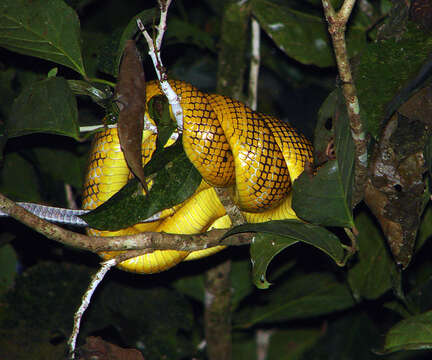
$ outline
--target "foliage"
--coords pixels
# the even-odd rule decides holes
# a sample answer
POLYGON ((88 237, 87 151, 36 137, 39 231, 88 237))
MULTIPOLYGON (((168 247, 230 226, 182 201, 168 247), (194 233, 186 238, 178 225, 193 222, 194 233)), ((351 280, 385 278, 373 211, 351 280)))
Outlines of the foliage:
MULTIPOLYGON (((249 18, 256 17, 263 31, 259 108, 288 120, 310 137, 315 126, 315 145, 319 152, 333 137, 337 158, 318 168, 316 175, 304 172, 294 184, 293 207, 306 222, 288 221, 249 225, 232 229, 232 233, 247 231, 258 232, 248 255, 246 248, 229 249, 205 261, 183 264, 164 274, 141 277, 115 271, 98 292, 84 321, 80 342, 88 335, 101 335, 107 341, 141 350, 146 359, 206 358, 199 346, 203 338, 204 271, 230 256, 233 260, 232 282, 235 359, 256 357, 256 333, 270 331, 268 359, 407 359, 428 358, 422 350, 431 348, 432 265, 428 240, 432 232, 430 204, 424 211, 414 263, 402 273, 394 263, 385 239, 371 213, 362 205, 352 212, 351 195, 354 178, 354 150, 343 102, 334 88, 334 61, 319 1, 251 0, 241 13, 231 12, 232 1, 175 1, 170 10, 163 56, 169 74, 207 91, 214 91, 218 72, 216 58, 221 45, 222 62, 233 62, 227 72, 241 68, 249 52, 246 40, 249 18), (350 259, 344 226, 359 232, 356 255, 350 259), (225 29, 226 23, 237 30, 234 35, 225 29)), ((139 16, 149 27, 157 18, 158 11, 151 2, 131 1, 127 8, 117 1, 85 1, 41 0, 27 1, 5 0, 0 5, 0 142, 1 156, 0 192, 18 201, 44 202, 67 207, 65 184, 71 185, 74 194, 80 194, 89 142, 78 127, 89 124, 99 124, 105 115, 112 115, 111 97, 125 43, 136 34, 135 19, 139 16)), ((24 359, 26 352, 54 358, 62 351, 70 331, 73 314, 98 259, 75 250, 55 245, 12 221, 1 218, 0 251, 0 340, 0 359, 11 354, 24 359), (22 339, 29 339, 27 346, 22 346, 22 339)), ((432 48, 430 37, 415 24, 409 23, 401 36, 376 42, 377 21, 388 14, 389 2, 365 1, 367 9, 356 8, 347 35, 349 53, 353 61, 362 114, 372 137, 378 141, 381 125, 406 98, 391 101, 418 74, 432 48)), ((101 228, 125 226, 184 199, 195 189, 200 179, 178 146, 171 153, 160 148, 145 169, 146 176, 154 174, 154 190, 145 200, 136 183, 131 182, 101 209, 86 218, 101 228)), ((142 39, 136 43, 141 50, 146 77, 155 77, 142 39)), ((431 169, 430 140, 425 151, 427 169, 431 169)), ((161 125, 159 136, 165 138, 173 131, 161 125)), ((225 85, 241 92, 244 83, 225 85)))

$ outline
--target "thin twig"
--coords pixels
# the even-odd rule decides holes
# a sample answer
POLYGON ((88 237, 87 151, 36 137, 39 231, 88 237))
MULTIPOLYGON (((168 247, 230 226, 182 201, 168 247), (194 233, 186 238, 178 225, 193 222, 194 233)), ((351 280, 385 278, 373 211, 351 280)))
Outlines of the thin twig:
POLYGON ((257 108, 258 86, 258 81, 260 62, 260 26, 257 20, 253 17, 251 24, 251 59, 250 63, 249 84, 249 97, 248 102, 251 109, 255 111, 257 108))
POLYGON ((68 341, 69 350, 69 354, 71 359, 75 359, 75 355, 76 343, 80 328, 80 324, 84 313, 88 307, 91 299, 96 289, 103 279, 106 274, 112 267, 117 265, 119 262, 115 259, 111 259, 102 263, 100 269, 94 274, 86 291, 82 298, 81 305, 75 313, 74 318, 74 326, 68 341))
POLYGON ((367 147, 368 140, 360 116, 360 108, 355 85, 353 81, 346 45, 345 37, 346 25, 353 8, 355 4, 355 0, 345 0, 340 10, 336 13, 332 5, 329 0, 322 0, 325 16, 328 23, 328 30, 331 36, 340 78, 342 83, 342 89, 350 122, 351 132, 355 147, 355 168, 356 182, 353 197, 353 206, 362 200, 367 177, 367 162, 368 158, 367 147))
POLYGON ((146 40, 149 48, 149 54, 151 58, 163 92, 167 98, 170 105, 176 121, 178 130, 181 132, 183 128, 183 111, 180 103, 180 99, 172 88, 167 80, 167 75, 160 56, 163 37, 166 29, 166 22, 168 11, 171 1, 172 0, 168 0, 165 2, 159 1, 161 15, 159 24, 156 29, 157 35, 155 39, 150 36, 141 20, 138 17, 137 22, 138 27, 146 40))
POLYGON ((65 191, 67 204, 69 209, 78 209, 78 207, 74 197, 72 186, 69 184, 65 183, 65 191))

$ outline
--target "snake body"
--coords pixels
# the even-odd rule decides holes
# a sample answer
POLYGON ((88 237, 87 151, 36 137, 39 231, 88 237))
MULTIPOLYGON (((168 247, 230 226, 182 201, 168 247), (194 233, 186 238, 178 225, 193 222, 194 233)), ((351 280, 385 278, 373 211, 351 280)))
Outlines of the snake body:
MULTIPOLYGON (((291 184, 302 172, 306 163, 312 161, 312 146, 308 140, 287 123, 271 116, 255 112, 242 103, 222 95, 203 93, 188 83, 177 81, 169 82, 179 97, 183 111, 183 147, 190 160, 202 175, 203 181, 193 195, 183 203, 163 212, 160 220, 150 223, 140 224, 117 231, 100 231, 93 229, 87 230, 90 235, 110 236, 134 234, 146 231, 186 234, 200 233, 213 228, 229 228, 231 223, 215 192, 214 187, 232 187, 234 200, 242 211, 246 220, 253 223, 297 217, 291 207, 291 184)), ((84 187, 83 209, 92 210, 107 200, 126 184, 131 175, 121 150, 116 127, 97 133, 94 138, 84 187)), ((166 270, 182 261, 195 259, 213 254, 224 247, 219 246, 212 248, 191 252, 171 250, 159 250, 124 261, 118 265, 123 270, 139 273, 153 273, 166 270)), ((142 148, 143 164, 148 163, 155 149, 157 135, 147 130, 143 134, 142 148)), ((157 82, 149 82, 146 89, 147 102, 155 96, 162 94, 157 82)), ((120 252, 101 252, 102 258, 109 259, 120 252)))

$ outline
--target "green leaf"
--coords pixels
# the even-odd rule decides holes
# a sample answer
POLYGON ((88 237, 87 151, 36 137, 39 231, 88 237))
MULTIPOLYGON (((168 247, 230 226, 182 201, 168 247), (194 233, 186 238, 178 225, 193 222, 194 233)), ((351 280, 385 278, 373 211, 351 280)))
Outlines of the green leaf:
POLYGON ((331 226, 352 227, 354 224, 351 209, 348 203, 348 195, 345 191, 346 179, 343 179, 336 160, 326 162, 323 166, 319 168, 315 177, 303 172, 293 185, 293 198, 292 205, 298 217, 309 222, 326 226, 331 226))
MULTIPOLYGON (((2 96, 0 98, 0 119, 4 119, 8 117, 10 110, 10 105, 13 101, 16 96, 16 87, 15 89, 17 78, 16 80, 17 71, 11 68, 6 70, 0 71, 0 92, 2 96)), ((4 134, 4 132, 0 130, 0 134, 4 134)))
MULTIPOLYGON (((344 256, 344 250, 337 236, 322 227, 312 224, 308 224, 295 220, 279 220, 262 223, 254 224, 246 224, 237 226, 227 232, 223 238, 239 233, 246 232, 254 232, 280 235, 291 239, 274 238, 275 244, 280 240, 288 246, 292 245, 292 241, 298 241, 306 243, 315 247, 321 250, 331 257, 337 264, 343 264, 344 256)), ((272 243, 268 243, 267 246, 272 248, 275 255, 271 256, 271 253, 261 241, 254 250, 254 255, 257 255, 256 258, 252 258, 252 262, 259 263, 269 260, 282 250, 279 245, 272 245, 272 243), (263 253, 264 259, 259 259, 263 253)), ((265 273, 260 274, 265 277, 265 273)))
POLYGON ((363 211, 356 219, 356 226, 359 232, 357 237, 358 253, 358 260, 348 272, 348 281, 351 287, 354 297, 359 301, 362 297, 368 299, 376 299, 392 288, 392 279, 396 277, 397 270, 394 262, 387 249, 385 241, 380 230, 367 213, 363 211))
MULTIPOLYGON (((153 179, 153 184, 147 196, 142 195, 141 187, 136 179, 132 180, 117 193, 106 202, 94 210, 82 217, 91 227, 102 230, 117 230, 131 226, 144 220, 156 213, 164 209, 169 208, 182 202, 191 196, 201 182, 201 176, 189 160, 184 152, 173 154, 166 166, 159 170, 153 179)), ((153 173, 146 168, 145 173, 149 175, 153 173)), ((147 165, 151 165, 153 160, 147 165)))
POLYGON ((230 278, 232 292, 231 301, 232 311, 235 311, 238 307, 243 299, 254 291, 254 288, 250 280, 250 262, 246 260, 241 261, 237 261, 233 260, 231 265, 231 269, 230 278))
POLYGON ((78 154, 75 153, 62 148, 34 147, 32 151, 36 158, 38 170, 42 173, 49 175, 52 179, 72 185, 77 189, 81 189, 83 184, 83 174, 81 165, 82 161, 78 154))
POLYGON ((323 161, 319 159, 321 153, 324 159, 326 149, 329 143, 334 137, 334 129, 333 118, 335 113, 338 100, 337 90, 333 90, 322 103, 318 112, 317 124, 316 124, 314 132, 314 150, 315 154, 318 154, 317 158, 314 162, 320 163, 323 161))
POLYGON ((86 30, 82 29, 81 33, 82 43, 82 52, 83 60, 86 71, 88 78, 95 78, 98 74, 99 59, 98 59, 101 46, 107 39, 111 34, 102 33, 95 30, 86 30))
MULTIPOLYGON (((274 2, 266 0, 254 0, 252 3, 252 10, 253 14, 258 20, 261 26, 264 30, 273 40, 279 48, 289 56, 304 64, 312 64, 322 67, 335 66, 334 57, 332 48, 327 31, 327 26, 325 20, 321 17, 292 9, 287 6, 274 2)), ((348 39, 350 50, 358 51, 366 44, 365 39, 365 32, 360 28, 352 26, 349 30, 348 39)))
POLYGON ((176 124, 171 118, 170 113, 170 109, 167 97, 162 95, 152 97, 148 103, 148 110, 150 118, 154 120, 156 124, 158 129, 157 140, 157 147, 156 152, 158 153, 163 150, 165 145, 173 133, 176 129, 176 124))
POLYGON ((270 263, 275 256, 286 248, 299 242, 297 240, 290 237, 273 234, 259 233, 252 239, 252 242, 250 248, 252 267, 252 275, 255 286, 260 289, 266 289, 271 285, 266 278, 266 272, 270 263))
POLYGON ((40 202, 41 198, 39 192, 37 175, 32 164, 17 153, 8 153, 5 157, 0 173, 0 192, 5 195, 15 200, 19 201, 40 202))
POLYGON ((416 242, 416 252, 421 249, 421 248, 426 242, 426 241, 430 239, 432 235, 432 206, 430 203, 426 208, 422 216, 422 220, 420 225, 416 242))
POLYGON ((387 105, 398 91, 405 85, 407 81, 415 76, 430 54, 432 50, 432 37, 412 23, 408 23, 406 30, 399 39, 387 39, 376 42, 371 42, 362 56, 360 63, 356 68, 355 79, 361 110, 361 115, 368 131, 376 138, 379 136, 381 124, 387 114, 387 105))
POLYGON ((99 55, 99 62, 98 69, 101 71, 111 75, 117 78, 120 63, 125 45, 127 40, 133 38, 139 31, 136 20, 141 19, 142 23, 150 28, 154 20, 158 18, 159 9, 153 8, 142 11, 132 18, 124 29, 114 31, 111 37, 105 41, 99 55))
POLYGON ((80 27, 79 20, 74 10, 60 0, 35 0, 31 1, 21 0, 3 0, 0 6, 0 46, 25 55, 34 56, 64 65, 76 71, 85 77, 86 75, 83 64, 80 46, 80 27))
POLYGON ((432 349, 432 310, 419 315, 413 316, 403 320, 390 329, 386 335, 383 349, 383 353, 389 353, 402 350, 413 350, 432 349))
POLYGON ((78 116, 76 100, 70 89, 66 80, 60 77, 54 77, 42 81, 36 82, 25 88, 13 103, 11 113, 7 122, 8 137, 14 137, 34 133, 49 133, 67 136, 80 140, 78 121, 78 116))
POLYGON ((166 37, 170 40, 170 44, 176 41, 181 43, 192 44, 204 49, 207 49, 211 51, 215 51, 215 44, 213 39, 209 33, 203 30, 195 24, 188 21, 185 21, 177 17, 170 17, 168 20, 166 37))
MULTIPOLYGON (((232 266, 230 275, 231 289, 232 292, 231 303, 232 312, 236 309, 244 298, 253 292, 254 288, 250 280, 250 262, 247 260, 233 260, 231 266, 232 266)), ((194 265, 198 269, 189 273, 194 275, 183 275, 174 281, 172 285, 176 290, 200 302, 204 303, 205 284, 203 272, 198 270, 200 266, 202 271, 202 263, 201 266, 197 260, 194 265)))
POLYGON ((432 178, 432 136, 431 136, 425 147, 424 153, 425 159, 425 164, 429 173, 429 177, 432 178))
POLYGON ((345 103, 341 91, 337 91, 338 103, 334 123, 334 142, 337 160, 339 169, 341 185, 344 197, 345 204, 347 208, 346 210, 352 224, 352 213, 351 209, 352 199, 352 192, 354 181, 354 170, 355 146, 352 138, 350 125, 345 103))
POLYGON ((331 313, 352 307, 354 303, 353 299, 347 286, 336 281, 330 274, 322 273, 313 273, 293 276, 280 283, 276 284, 272 289, 261 294, 259 303, 264 303, 264 305, 251 305, 239 313, 235 322, 237 326, 246 327, 250 327, 256 324, 269 323, 280 323, 288 320, 308 318, 331 313))
POLYGON ((227 2, 224 11, 221 24, 220 35, 218 47, 218 64, 217 85, 216 89, 219 94, 231 97, 237 99, 241 99, 244 89, 244 72, 246 68, 246 59, 244 55, 248 48, 247 40, 249 36, 248 27, 250 20, 250 7, 241 2, 227 2))
POLYGON ((177 291, 195 300, 200 302, 204 302, 204 295, 205 289, 204 276, 203 272, 198 274, 188 275, 184 275, 175 280, 172 285, 177 291))

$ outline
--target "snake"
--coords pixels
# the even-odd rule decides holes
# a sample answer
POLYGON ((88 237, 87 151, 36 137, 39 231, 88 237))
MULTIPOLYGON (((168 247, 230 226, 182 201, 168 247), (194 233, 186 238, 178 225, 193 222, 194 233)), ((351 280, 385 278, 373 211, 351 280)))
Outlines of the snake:
MULTIPOLYGON (((202 176, 202 182, 190 198, 172 208, 164 210, 156 221, 139 224, 115 231, 87 229, 88 235, 101 236, 115 236, 136 234, 151 231, 179 234, 198 234, 213 229, 231 228, 231 221, 217 195, 215 188, 230 188, 234 203, 238 206, 247 222, 258 223, 273 220, 298 219, 292 207, 292 184, 303 171, 307 163, 313 163, 312 146, 309 140, 288 123, 273 116, 253 111, 244 103, 223 95, 205 93, 188 83, 176 80, 168 80, 171 86, 178 96, 183 110, 183 128, 182 143, 186 155, 202 176)), ((82 209, 92 210, 104 203, 124 186, 132 176, 120 147, 117 128, 113 127, 96 133, 92 142, 84 185, 82 209)), ((217 246, 192 252, 173 250, 158 250, 123 261, 116 266, 122 270, 142 274, 150 274, 165 271, 184 261, 199 259, 222 250, 225 246, 217 246)), ((142 140, 142 157, 144 166, 151 158, 156 148, 157 133, 150 130, 144 130, 142 140)), ((158 81, 151 81, 146 84, 146 104, 154 97, 163 95, 158 81)), ((123 251, 106 251, 98 254, 106 260, 116 256, 123 251)), ((147 110, 145 117, 154 124, 147 110)))

